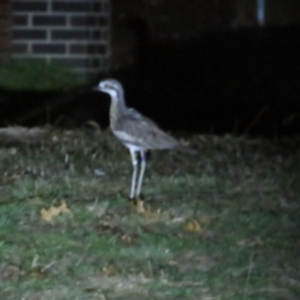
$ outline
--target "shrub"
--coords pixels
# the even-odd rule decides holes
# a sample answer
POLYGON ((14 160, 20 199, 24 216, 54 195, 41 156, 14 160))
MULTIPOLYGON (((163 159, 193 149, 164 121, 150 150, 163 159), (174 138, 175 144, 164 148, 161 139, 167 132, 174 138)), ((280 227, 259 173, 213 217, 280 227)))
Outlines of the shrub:
POLYGON ((43 61, 31 59, 23 59, 25 60, 12 61, 0 64, 0 88, 12 90, 31 90, 35 91, 60 90, 65 90, 85 83, 86 79, 84 75, 76 73, 67 67, 47 63, 43 61))

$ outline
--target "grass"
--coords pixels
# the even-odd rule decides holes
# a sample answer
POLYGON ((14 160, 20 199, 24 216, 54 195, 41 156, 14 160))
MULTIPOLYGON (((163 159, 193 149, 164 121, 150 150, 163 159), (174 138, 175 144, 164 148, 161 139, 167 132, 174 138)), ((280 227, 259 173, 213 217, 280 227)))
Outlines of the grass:
POLYGON ((171 152, 153 152, 149 161, 143 191, 152 209, 152 214, 137 214, 127 202, 131 176, 130 155, 107 131, 54 131, 46 139, 36 144, 12 143, 2 144, 0 150, 1 173, 0 190, 0 299, 159 299, 227 299, 233 300, 298 299, 300 295, 300 245, 299 224, 300 165, 299 138, 272 140, 239 138, 230 136, 194 136, 190 138, 191 145, 199 150, 195 157, 171 152), (42 220, 40 210, 59 205, 65 200, 71 213, 60 214, 50 223, 42 220), (187 231, 187 224, 193 219, 199 226, 199 230, 187 231), (103 171, 105 176, 95 176, 95 169, 103 171))
POLYGON ((77 74, 67 67, 53 64, 48 64, 42 61, 34 59, 22 59, 24 60, 7 62, 0 65, 0 88, 10 90, 19 91, 17 90, 28 91, 58 91, 65 90, 84 84, 86 80, 83 75, 77 74))

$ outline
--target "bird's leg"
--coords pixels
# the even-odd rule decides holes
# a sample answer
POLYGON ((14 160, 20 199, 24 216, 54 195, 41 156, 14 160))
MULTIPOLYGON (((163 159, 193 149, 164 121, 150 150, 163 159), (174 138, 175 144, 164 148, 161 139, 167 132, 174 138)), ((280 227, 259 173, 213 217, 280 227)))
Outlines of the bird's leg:
POLYGON ((131 186, 130 196, 130 200, 134 200, 135 192, 136 182, 138 167, 138 161, 137 156, 135 151, 130 151, 132 161, 133 169, 132 179, 131 186))
POLYGON ((136 193, 136 198, 139 199, 141 192, 141 188, 143 180, 145 170, 146 166, 146 157, 145 152, 141 150, 140 153, 140 157, 141 167, 138 182, 136 193))

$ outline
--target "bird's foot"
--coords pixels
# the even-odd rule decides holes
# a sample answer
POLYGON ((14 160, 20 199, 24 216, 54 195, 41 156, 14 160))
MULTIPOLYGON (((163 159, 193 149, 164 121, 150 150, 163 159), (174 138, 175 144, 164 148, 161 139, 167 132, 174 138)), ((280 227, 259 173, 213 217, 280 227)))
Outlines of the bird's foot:
POLYGON ((143 200, 144 198, 141 194, 140 196, 133 198, 129 198, 129 202, 133 208, 136 212, 142 214, 146 212, 145 206, 144 204, 144 200, 143 200))
POLYGON ((137 213, 141 215, 146 218, 153 218, 157 217, 160 213, 160 211, 153 211, 153 210, 149 203, 148 203, 143 200, 144 198, 142 195, 141 196, 134 198, 133 199, 129 198, 132 210, 137 213))
POLYGON ((136 204, 140 201, 144 201, 144 197, 142 194, 136 197, 128 197, 129 204, 130 203, 136 205, 138 205, 136 204))

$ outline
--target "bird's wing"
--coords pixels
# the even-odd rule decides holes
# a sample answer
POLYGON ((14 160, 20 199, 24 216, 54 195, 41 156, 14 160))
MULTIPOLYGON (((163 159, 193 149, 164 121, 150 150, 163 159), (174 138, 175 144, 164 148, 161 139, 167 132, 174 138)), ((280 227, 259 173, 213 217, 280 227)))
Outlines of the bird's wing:
POLYGON ((130 137, 130 141, 135 143, 137 145, 142 147, 146 149, 168 149, 175 148, 180 144, 177 140, 160 129, 153 121, 148 118, 141 115, 140 113, 133 109, 129 109, 126 114, 119 119, 115 125, 114 129, 120 133, 123 132, 126 136, 130 137))

